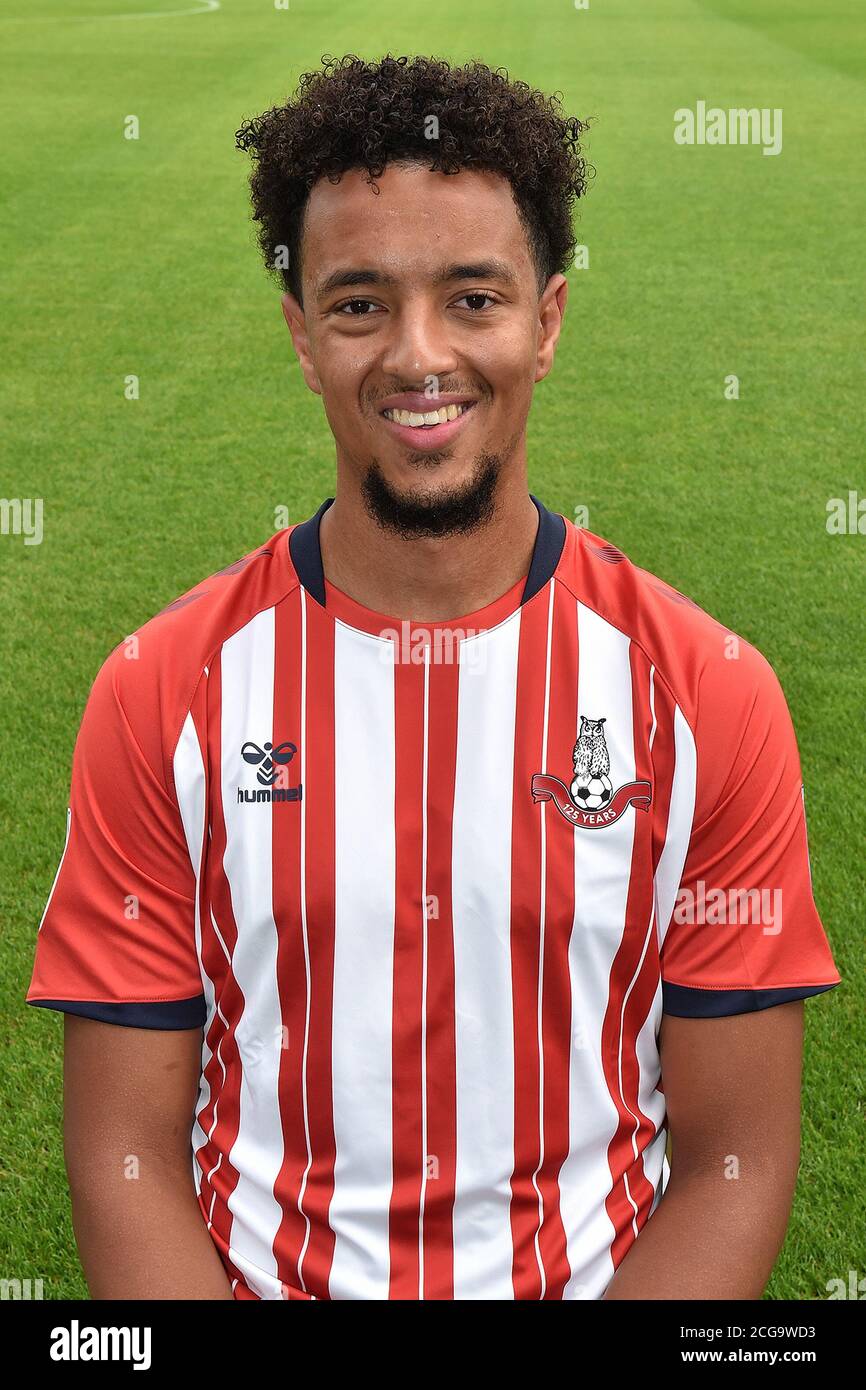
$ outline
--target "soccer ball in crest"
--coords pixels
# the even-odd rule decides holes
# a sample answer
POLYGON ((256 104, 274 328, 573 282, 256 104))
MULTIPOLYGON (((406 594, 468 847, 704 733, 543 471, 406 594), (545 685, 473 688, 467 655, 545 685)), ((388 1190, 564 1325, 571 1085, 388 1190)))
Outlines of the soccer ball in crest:
POLYGON ((609 803, 612 797, 612 785, 607 775, 576 776, 571 785, 571 797, 575 804, 582 809, 591 810, 600 810, 609 803))

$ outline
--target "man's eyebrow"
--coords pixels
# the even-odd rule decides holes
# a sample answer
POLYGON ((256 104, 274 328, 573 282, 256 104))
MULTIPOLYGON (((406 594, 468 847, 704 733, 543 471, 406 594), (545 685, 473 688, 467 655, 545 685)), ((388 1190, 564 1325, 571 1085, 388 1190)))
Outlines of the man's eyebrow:
MULTIPOLYGON (((433 275, 433 284, 438 285, 445 283, 468 280, 495 280, 511 286, 516 283, 516 275, 506 262, 496 259, 488 259, 480 262, 451 264, 440 269, 433 275)), ((393 288, 398 282, 395 278, 381 271, 366 267, 350 267, 330 273, 321 281, 316 290, 317 297, 321 298, 337 289, 367 286, 393 288)))
POLYGON ((496 259, 490 259, 479 262, 455 264, 445 267, 434 276, 434 283, 439 284, 451 281, 474 280, 497 280, 510 286, 516 283, 515 273, 506 262, 496 259))
POLYGON ((387 287, 392 287, 397 283, 391 276, 371 268, 359 267, 350 267, 345 269, 334 271, 318 284, 316 291, 317 296, 322 297, 335 289, 369 285, 387 287))

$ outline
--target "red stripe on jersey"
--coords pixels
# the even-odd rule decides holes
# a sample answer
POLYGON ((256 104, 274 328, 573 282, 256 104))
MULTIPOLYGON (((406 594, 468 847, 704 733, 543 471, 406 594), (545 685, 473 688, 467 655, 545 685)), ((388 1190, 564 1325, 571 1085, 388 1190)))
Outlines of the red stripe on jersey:
POLYGON ((393 963, 392 1114, 393 1175, 389 1225, 391 1259, 389 1296, 394 1299, 418 1299, 421 1291, 420 1262, 420 1207, 424 1158, 424 1113, 422 1039, 424 926, 422 892, 424 866, 423 849, 426 792, 424 758, 427 664, 397 660, 394 670, 395 718, 395 910, 393 963))
POLYGON ((202 1167, 201 1202, 214 1234, 228 1248, 231 1238, 232 1215, 227 1203, 238 1182, 238 1173, 229 1156, 239 1130, 242 1065, 235 1035, 246 1002, 229 964, 238 936, 224 864, 226 837, 222 795, 222 680, 220 655, 210 664, 208 682, 208 764, 211 770, 212 819, 207 871, 211 910, 218 927, 214 928, 209 912, 202 924, 202 951, 208 973, 214 981, 223 1018, 215 1018, 208 1044, 218 1050, 222 1065, 211 1066, 211 1097, 200 1119, 200 1125, 210 1136, 210 1142, 198 1152, 202 1167))
MULTIPOLYGON (((656 671, 654 679, 653 700, 656 722, 652 751, 652 761, 654 770, 653 791, 653 823, 652 868, 655 876, 667 838, 670 809, 676 763, 675 740, 675 717, 676 703, 667 684, 656 671)), ((656 939, 653 945, 657 952, 662 924, 656 922, 656 939)), ((664 1094, 663 1078, 659 1078, 656 1090, 664 1094)))
MULTIPOLYGON (((544 828, 545 850, 543 992, 543 1160, 536 1180, 542 1195, 544 1216, 538 1238, 546 1278, 545 1299, 561 1299, 571 1272, 567 1254, 566 1235, 561 1216, 558 1176, 569 1150, 569 1089, 572 1003, 569 963, 569 944, 574 925, 575 830, 548 802, 536 807, 544 828)), ((578 732, 578 676, 577 605, 573 596, 561 586, 554 584, 551 675, 545 758, 538 766, 569 782, 572 775, 572 751, 578 732)))
POLYGON ((233 1297, 237 1300, 247 1300, 262 1301, 260 1296, 249 1287, 244 1276, 231 1260, 228 1245, 224 1238, 217 1232, 216 1227, 212 1226, 210 1230, 211 1237, 231 1282, 233 1297))
POLYGON ((426 1016, 426 1051, 427 1133, 422 1220, 423 1224, 424 1298, 451 1300, 454 1295, 453 1250, 453 1211, 456 1183, 456 1034, 454 1004, 455 972, 452 907, 452 822, 455 793, 459 667, 456 660, 431 664, 429 673, 428 802, 426 876, 427 919, 426 1016))
POLYGON ((536 1236, 543 1214, 534 1176, 541 1160, 541 1061, 539 1039, 540 921, 542 906, 542 864, 541 817, 533 814, 530 777, 542 767, 550 597, 548 586, 522 609, 518 653, 514 746, 513 807, 511 859, 511 964, 514 1038, 514 1162, 510 1214, 513 1248, 512 1280, 515 1299, 537 1300, 543 1296, 543 1276, 536 1249, 536 1236))
MULTIPOLYGON (((301 1208, 301 1191, 309 1157, 305 1103, 304 1067, 309 997, 304 913, 301 898, 301 803, 271 803, 273 883, 273 914, 277 937, 276 970, 283 1038, 265 1042, 280 1047, 278 1091, 284 1155, 273 1188, 282 1213, 272 1247, 280 1280, 286 1286, 304 1288, 299 1271, 300 1256, 308 1238, 308 1221, 301 1208)), ((275 607, 273 735, 274 748, 285 742, 300 745, 303 663, 301 591, 275 607)), ((280 769, 276 788, 298 785, 300 760, 297 755, 280 769)))
MULTIPOLYGON (((652 816, 635 811, 633 839, 624 931, 611 968, 609 998, 602 1029, 601 1048, 606 1077, 618 1115, 618 1124, 607 1150, 613 1184, 605 1205, 616 1232, 610 1252, 616 1268, 648 1215, 655 1192, 644 1172, 642 1150, 656 1131, 652 1122, 639 1107, 640 1074, 636 1051, 637 1037, 648 1016, 658 984, 658 950, 654 916, 652 853, 652 816)), ((654 781, 648 742, 653 720, 650 704, 650 666, 642 652, 630 643, 629 652, 632 693, 635 780, 654 781)))
POLYGON ((676 761, 675 742, 675 702, 666 683, 656 670, 653 681, 653 701, 656 723, 652 746, 653 786, 653 826, 652 867, 655 874, 666 842, 676 761))
POLYGON ((306 1064, 307 1117, 312 1155, 301 1204, 311 1224, 307 1247, 301 1258, 300 1271, 304 1287, 327 1291, 335 1240, 327 1217, 333 1193, 336 1151, 333 1114, 332 1059, 335 893, 335 856, 334 627, 321 606, 304 594, 306 633, 306 682, 305 719, 301 745, 304 790, 302 805, 305 833, 305 909, 307 922, 316 924, 308 939, 311 988, 306 1064), (315 750, 316 777, 308 777, 311 749, 315 750))
POLYGON ((645 654, 633 644, 630 649, 637 779, 648 779, 660 794, 655 816, 636 816, 636 845, 639 833, 641 858, 633 861, 633 874, 630 891, 641 904, 641 910, 651 923, 649 938, 638 978, 626 1005, 624 1034, 631 1040, 627 1054, 629 1065, 624 1070, 625 1095, 638 1121, 633 1134, 640 1153, 635 1165, 638 1183, 630 1182, 631 1195, 639 1208, 634 1224, 638 1232, 649 1216, 657 1192, 645 1174, 643 1153, 657 1133, 655 1124, 639 1107, 640 1078, 637 1051, 637 1038, 651 1010, 659 982, 658 926, 653 909, 650 919, 650 892, 663 842, 658 832, 661 816, 666 826, 672 781, 673 762, 665 756, 665 735, 659 740, 660 727, 671 739, 673 731, 673 707, 668 700, 667 688, 645 654), (634 871, 643 872, 644 895, 641 900, 634 871))
POLYGON ((282 1296, 286 1301, 312 1301, 316 1296, 312 1294, 303 1292, 294 1287, 287 1285, 283 1285, 282 1296))

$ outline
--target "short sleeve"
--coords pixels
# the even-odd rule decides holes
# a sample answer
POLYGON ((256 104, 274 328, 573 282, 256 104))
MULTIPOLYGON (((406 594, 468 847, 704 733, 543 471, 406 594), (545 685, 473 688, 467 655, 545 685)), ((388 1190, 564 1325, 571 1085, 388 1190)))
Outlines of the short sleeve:
POLYGON ((102 667, 90 692, 74 750, 65 847, 38 933, 34 967, 27 1002, 126 1026, 176 1029, 200 1027, 206 1017, 195 940, 195 877, 179 809, 165 774, 159 700, 136 688, 136 676, 123 670, 123 649, 117 649, 102 667))
POLYGON ((716 656, 701 672, 694 725, 695 799, 692 829, 680 884, 661 952, 664 1011, 679 1016, 721 1016, 758 1010, 829 990, 841 980, 813 897, 800 758, 793 725, 781 685, 768 662, 757 650, 742 642, 738 660, 716 656))

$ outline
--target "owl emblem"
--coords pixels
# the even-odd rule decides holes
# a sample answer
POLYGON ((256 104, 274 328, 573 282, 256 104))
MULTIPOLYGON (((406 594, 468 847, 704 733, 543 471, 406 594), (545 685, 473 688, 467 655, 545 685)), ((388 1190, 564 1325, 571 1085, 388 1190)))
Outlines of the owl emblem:
POLYGON ((594 719, 581 716, 580 730, 573 751, 574 778, 569 789, 572 799, 577 806, 590 810, 596 810, 605 806, 612 796, 612 785, 609 778, 610 768, 610 757, 606 744, 603 726, 606 718, 594 719))
POLYGON ((638 779, 619 785, 615 792, 610 779, 611 762, 604 731, 605 717, 594 719, 580 715, 580 728, 573 750, 573 779, 570 786, 552 773, 538 772, 531 777, 531 795, 535 803, 551 802, 563 818, 577 831, 596 830, 610 827, 621 818, 631 806, 648 812, 652 799, 652 787, 647 779, 638 779))

